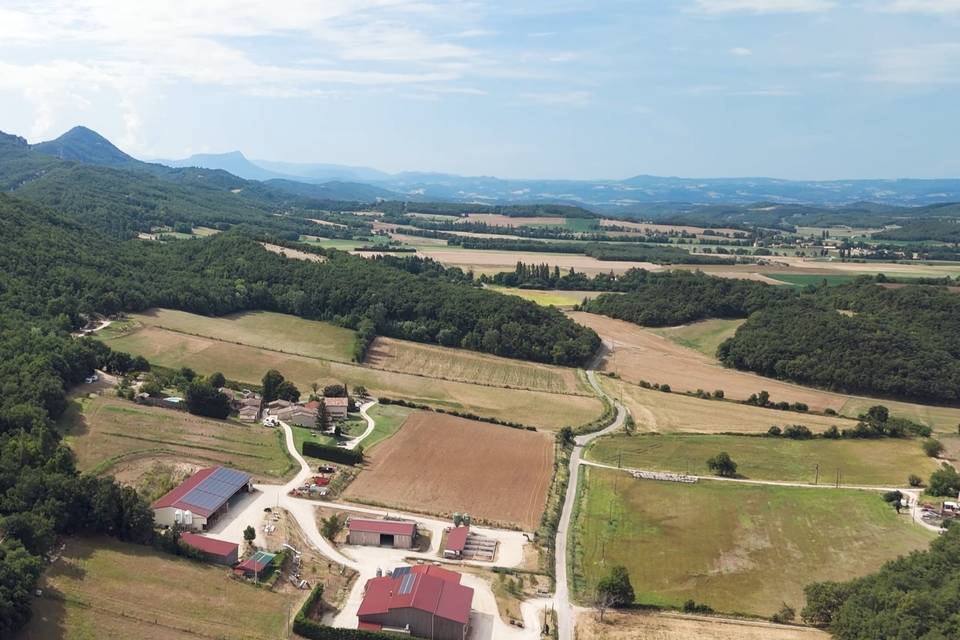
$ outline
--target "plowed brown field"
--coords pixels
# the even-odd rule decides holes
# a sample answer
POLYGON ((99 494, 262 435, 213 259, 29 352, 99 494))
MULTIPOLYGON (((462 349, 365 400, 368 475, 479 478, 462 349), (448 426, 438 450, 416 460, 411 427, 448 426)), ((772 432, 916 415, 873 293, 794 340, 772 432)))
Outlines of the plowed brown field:
POLYGON ((552 437, 544 433, 521 430, 430 412, 421 411, 412 413, 397 434, 379 446, 372 455, 370 464, 348 488, 345 498, 409 510, 447 516, 455 512, 465 512, 488 523, 514 526, 533 531, 538 525, 544 508, 553 470, 554 446, 552 437))

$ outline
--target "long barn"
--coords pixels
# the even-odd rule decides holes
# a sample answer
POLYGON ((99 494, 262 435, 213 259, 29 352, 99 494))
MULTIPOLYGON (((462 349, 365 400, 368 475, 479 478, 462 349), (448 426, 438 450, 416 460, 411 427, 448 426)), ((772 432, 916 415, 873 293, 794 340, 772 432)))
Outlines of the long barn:
POLYGON ((202 469, 153 503, 154 519, 157 525, 169 527, 181 523, 185 528, 200 531, 204 530, 230 509, 231 504, 236 503, 243 495, 251 490, 251 476, 244 472, 220 466, 202 469))

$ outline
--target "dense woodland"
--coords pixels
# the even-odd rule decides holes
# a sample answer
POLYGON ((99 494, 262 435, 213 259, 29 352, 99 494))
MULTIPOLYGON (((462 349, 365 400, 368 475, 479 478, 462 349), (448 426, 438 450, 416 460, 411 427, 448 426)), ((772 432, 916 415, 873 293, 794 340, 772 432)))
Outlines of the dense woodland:
POLYGON ((827 628, 838 640, 874 640, 878 638, 929 640, 943 640, 960 637, 960 527, 954 527, 932 543, 929 550, 910 554, 888 563, 878 572, 859 579, 841 583, 829 582, 811 584, 805 589, 807 604, 802 613, 803 619, 810 624, 827 628))
POLYGON ((890 229, 874 235, 874 239, 883 240, 908 241, 936 241, 954 243, 960 242, 960 222, 956 219, 941 219, 937 218, 906 221, 901 223, 897 229, 890 229))

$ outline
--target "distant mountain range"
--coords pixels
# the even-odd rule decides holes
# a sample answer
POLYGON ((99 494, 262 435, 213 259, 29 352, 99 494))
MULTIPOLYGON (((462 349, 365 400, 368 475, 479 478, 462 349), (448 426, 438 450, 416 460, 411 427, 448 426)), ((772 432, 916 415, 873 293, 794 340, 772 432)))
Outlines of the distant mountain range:
POLYGON ((577 205, 605 213, 640 214, 670 203, 701 205, 747 204, 761 202, 780 204, 805 204, 834 207, 860 202, 875 202, 889 205, 916 206, 960 201, 960 179, 839 180, 831 181, 799 181, 768 178, 714 178, 700 179, 641 175, 623 180, 514 180, 491 177, 467 177, 449 174, 420 172, 385 173, 372 168, 332 164, 280 162, 248 159, 239 151, 220 154, 198 154, 182 160, 161 160, 146 164, 121 151, 100 135, 84 127, 76 127, 57 139, 32 146, 38 151, 64 159, 118 168, 193 167, 224 171, 243 179, 260 181, 284 192, 304 197, 372 202, 379 199, 497 204, 551 203, 577 205))

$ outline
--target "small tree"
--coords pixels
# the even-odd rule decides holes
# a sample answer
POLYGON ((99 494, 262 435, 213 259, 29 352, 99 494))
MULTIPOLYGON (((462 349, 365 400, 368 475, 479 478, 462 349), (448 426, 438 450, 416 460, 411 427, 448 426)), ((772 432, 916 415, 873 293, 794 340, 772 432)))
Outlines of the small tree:
POLYGON ((342 530, 344 525, 344 522, 338 514, 332 514, 331 516, 321 519, 321 532, 324 537, 332 541, 333 541, 342 530))
POLYGON ((784 602, 779 611, 772 616, 772 621, 779 624, 786 624, 794 621, 796 614, 795 609, 786 603, 784 602))
POLYGON ((574 441, 574 433, 572 427, 568 426, 564 426, 559 433, 561 439, 563 443, 572 444, 574 441))
POLYGON ((896 509, 897 513, 900 513, 902 503, 903 495, 899 490, 895 490, 888 492, 884 493, 883 498, 884 501, 892 505, 896 509))
POLYGON ((944 452, 944 445, 939 441, 933 438, 929 438, 923 442, 922 446, 924 451, 927 456, 935 458, 939 457, 944 452))
POLYGON ((322 397, 319 400, 319 404, 317 409, 316 416, 315 426, 318 431, 323 431, 326 427, 328 420, 328 414, 325 401, 322 397))
POLYGON ((246 542, 252 544, 256 537, 256 529, 252 526, 247 526, 243 532, 243 537, 246 542))
POLYGON ((636 424, 631 414, 627 414, 624 423, 625 432, 629 435, 633 435, 636 429, 636 424))
POLYGON ((713 392, 713 398, 716 399, 724 399, 725 395, 724 391, 722 389, 718 389, 713 392))
POLYGON ((767 434, 770 436, 777 437, 781 435, 782 431, 779 426, 773 425, 768 429, 767 434))
POLYGON ((611 568, 610 572, 598 582, 597 589, 598 596, 604 596, 609 603, 608 606, 617 607, 627 606, 633 603, 635 595, 629 576, 628 570, 623 566, 619 565, 611 568))
POLYGON ((908 482, 911 487, 921 487, 923 483, 922 478, 915 474, 910 474, 908 478, 908 482))
POLYGON ((278 397, 277 392, 278 388, 284 381, 283 375, 275 369, 271 369, 263 376, 262 383, 262 397, 265 404, 277 399, 278 397))
POLYGON ((725 477, 732 477, 736 475, 738 465, 732 459, 727 452, 722 452, 710 458, 706 461, 708 468, 716 474, 725 477))
POLYGON ((358 398, 364 398, 368 397, 368 392, 364 385, 357 385, 353 387, 353 395, 358 398))
POLYGON ((211 386, 217 389, 224 387, 226 380, 224 375, 220 372, 214 372, 208 376, 207 380, 211 386))

